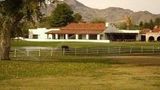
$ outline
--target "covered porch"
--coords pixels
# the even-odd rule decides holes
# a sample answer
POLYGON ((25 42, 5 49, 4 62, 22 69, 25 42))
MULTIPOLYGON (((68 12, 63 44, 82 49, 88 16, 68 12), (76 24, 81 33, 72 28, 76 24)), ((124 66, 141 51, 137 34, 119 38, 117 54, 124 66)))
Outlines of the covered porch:
POLYGON ((54 33, 50 34, 52 33, 48 34, 47 33, 47 37, 48 39, 59 40, 102 40, 103 39, 103 35, 101 34, 82 34, 82 33, 80 34, 68 33, 69 34, 59 33, 58 34, 54 33))

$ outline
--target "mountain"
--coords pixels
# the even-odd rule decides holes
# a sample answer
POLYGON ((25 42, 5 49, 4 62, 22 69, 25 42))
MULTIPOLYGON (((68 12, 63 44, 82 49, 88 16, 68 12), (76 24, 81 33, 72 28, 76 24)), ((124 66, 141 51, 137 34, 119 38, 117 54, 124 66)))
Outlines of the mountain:
MULTIPOLYGON (((143 11, 135 12, 131 10, 127 9, 120 8, 116 7, 112 7, 104 9, 96 9, 88 7, 81 3, 75 0, 64 0, 64 2, 68 4, 73 10, 74 11, 81 14, 83 18, 83 20, 88 21, 90 21, 96 18, 101 18, 106 19, 107 22, 120 22, 124 21, 125 16, 131 16, 133 23, 137 24, 141 21, 150 21, 152 19, 154 20, 155 18, 160 17, 160 14, 153 14, 147 11, 143 11)), ((51 8, 54 8, 52 7, 54 6, 50 7, 51 8)), ((52 9, 48 9, 50 10, 52 9)))

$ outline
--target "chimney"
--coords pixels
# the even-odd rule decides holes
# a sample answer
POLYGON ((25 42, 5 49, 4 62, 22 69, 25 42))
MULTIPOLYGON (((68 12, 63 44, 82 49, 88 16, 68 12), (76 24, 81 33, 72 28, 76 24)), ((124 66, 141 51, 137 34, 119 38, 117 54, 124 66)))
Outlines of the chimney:
POLYGON ((107 23, 106 21, 105 26, 108 27, 109 25, 108 21, 107 23))
POLYGON ((153 28, 155 29, 158 29, 159 27, 157 25, 153 28))

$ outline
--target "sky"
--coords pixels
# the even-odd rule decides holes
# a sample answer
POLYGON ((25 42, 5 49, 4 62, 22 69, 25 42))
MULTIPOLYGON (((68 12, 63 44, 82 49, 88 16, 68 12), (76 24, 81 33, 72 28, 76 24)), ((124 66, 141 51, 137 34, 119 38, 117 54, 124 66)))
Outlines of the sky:
POLYGON ((120 7, 126 9, 130 9, 134 11, 148 11, 155 14, 160 14, 160 0, 76 0, 81 2, 87 6, 94 8, 103 9, 110 7, 120 7))

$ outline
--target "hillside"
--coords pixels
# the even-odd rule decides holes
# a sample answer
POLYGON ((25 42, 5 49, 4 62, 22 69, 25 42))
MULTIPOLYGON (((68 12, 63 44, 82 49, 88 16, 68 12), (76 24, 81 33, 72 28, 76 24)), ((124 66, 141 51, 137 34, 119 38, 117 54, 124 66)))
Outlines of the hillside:
MULTIPOLYGON (((127 9, 120 8, 116 7, 112 7, 104 9, 96 9, 88 7, 79 2, 75 0, 64 0, 64 2, 68 4, 74 11, 79 13, 83 16, 83 20, 88 21, 90 21, 94 19, 95 18, 102 18, 106 19, 107 22, 121 22, 125 19, 123 18, 128 15, 129 16, 131 16, 133 22, 137 24, 138 23, 141 21, 149 21, 150 19, 154 19, 153 20, 158 17, 160 17, 160 13, 159 15, 153 14, 147 11, 143 11, 135 12, 131 10, 127 9)), ((53 8, 53 7, 51 4, 48 8, 48 13, 47 11, 48 15, 50 12, 53 8)))

